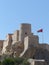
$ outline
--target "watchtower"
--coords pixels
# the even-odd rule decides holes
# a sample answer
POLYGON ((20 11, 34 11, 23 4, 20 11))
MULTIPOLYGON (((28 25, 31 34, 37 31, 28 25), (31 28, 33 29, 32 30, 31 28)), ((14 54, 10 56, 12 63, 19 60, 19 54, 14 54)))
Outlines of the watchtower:
POLYGON ((20 27, 19 37, 19 41, 23 42, 25 37, 31 34, 31 24, 26 23, 22 23, 20 27))

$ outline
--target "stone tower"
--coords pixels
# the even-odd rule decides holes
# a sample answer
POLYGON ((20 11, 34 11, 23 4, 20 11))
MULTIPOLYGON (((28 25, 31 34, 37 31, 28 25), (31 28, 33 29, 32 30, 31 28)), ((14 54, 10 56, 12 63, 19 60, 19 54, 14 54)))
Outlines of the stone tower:
POLYGON ((22 23, 20 28, 19 37, 19 41, 23 42, 25 37, 31 34, 31 24, 26 23, 22 23))
POLYGON ((14 34, 9 34, 6 36, 6 40, 4 40, 3 45, 2 53, 5 53, 7 49, 6 50, 7 45, 9 48, 8 48, 9 50, 12 44, 12 35, 14 34))
POLYGON ((12 38, 13 41, 12 44, 14 44, 19 41, 19 30, 17 30, 13 33, 12 38))

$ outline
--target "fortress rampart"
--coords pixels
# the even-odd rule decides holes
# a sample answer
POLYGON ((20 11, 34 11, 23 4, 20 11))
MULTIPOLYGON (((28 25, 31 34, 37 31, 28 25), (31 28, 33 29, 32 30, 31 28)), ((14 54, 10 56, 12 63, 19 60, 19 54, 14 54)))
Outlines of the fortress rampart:
POLYGON ((13 34, 9 34, 6 36, 6 40, 2 41, 4 40, 0 40, 0 52, 3 54, 7 53, 8 51, 9 53, 12 52, 10 53, 14 52, 15 54, 19 54, 19 56, 23 56, 26 51, 27 51, 29 47, 33 46, 34 47, 38 47, 46 49, 49 51, 49 45, 47 44, 40 44, 39 42, 39 38, 36 34, 35 36, 31 30, 31 24, 26 23, 22 23, 20 27, 20 30, 16 30, 13 34), (16 51, 13 51, 14 50, 16 51))

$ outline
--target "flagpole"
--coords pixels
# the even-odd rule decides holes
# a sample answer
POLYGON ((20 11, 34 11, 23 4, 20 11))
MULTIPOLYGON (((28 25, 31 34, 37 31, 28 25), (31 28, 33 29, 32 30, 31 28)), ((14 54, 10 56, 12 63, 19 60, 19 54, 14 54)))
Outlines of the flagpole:
POLYGON ((42 45, 44 42, 44 36, 42 31, 42 45))
POLYGON ((44 42, 44 38, 43 33, 43 29, 38 29, 40 30, 36 31, 42 33, 42 39, 41 40, 43 44, 44 42))

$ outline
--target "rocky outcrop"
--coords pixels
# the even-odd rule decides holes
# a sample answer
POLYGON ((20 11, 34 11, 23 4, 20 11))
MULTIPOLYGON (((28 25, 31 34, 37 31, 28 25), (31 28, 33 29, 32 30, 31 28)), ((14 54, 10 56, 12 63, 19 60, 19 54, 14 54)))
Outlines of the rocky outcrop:
POLYGON ((49 51, 48 51, 45 49, 37 47, 32 46, 28 48, 28 49, 23 56, 24 58, 28 58, 39 59, 44 59, 46 61, 47 65, 49 65, 49 51))
POLYGON ((21 54, 24 49, 24 44, 22 43, 17 42, 17 44, 16 42, 13 46, 12 44, 12 49, 11 50, 14 54, 15 56, 19 56, 20 54, 20 52, 21 54))
POLYGON ((46 59, 44 60, 48 63, 46 64, 49 65, 49 51, 48 51, 45 49, 40 48, 36 48, 36 50, 34 56, 32 58, 34 57, 34 59, 46 59))

